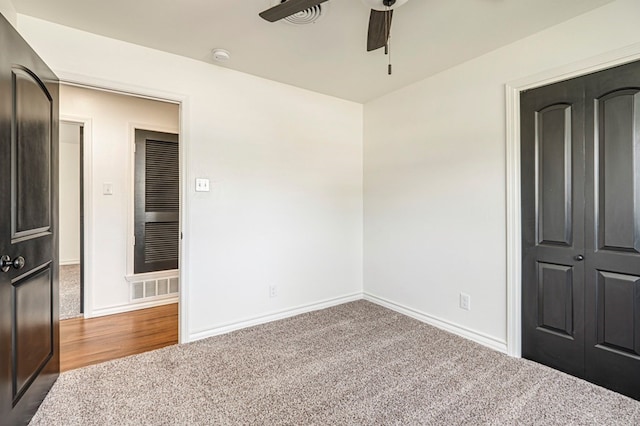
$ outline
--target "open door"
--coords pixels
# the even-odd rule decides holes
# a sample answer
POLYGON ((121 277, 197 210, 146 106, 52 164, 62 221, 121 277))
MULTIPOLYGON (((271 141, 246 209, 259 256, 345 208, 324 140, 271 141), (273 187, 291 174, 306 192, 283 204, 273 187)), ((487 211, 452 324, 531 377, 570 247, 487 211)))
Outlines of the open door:
POLYGON ((0 17, 0 301, 0 423, 15 425, 27 424, 57 378, 59 370, 58 269, 58 103, 58 80, 53 73, 4 18, 0 17))

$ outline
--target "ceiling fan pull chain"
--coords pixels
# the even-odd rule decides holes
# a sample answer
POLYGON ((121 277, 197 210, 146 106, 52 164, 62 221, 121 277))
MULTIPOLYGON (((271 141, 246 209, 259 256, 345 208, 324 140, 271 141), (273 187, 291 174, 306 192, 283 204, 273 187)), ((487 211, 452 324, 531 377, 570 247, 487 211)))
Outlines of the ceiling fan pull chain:
POLYGON ((388 55, 388 75, 392 75, 391 53, 390 42, 391 35, 390 32, 391 28, 390 7, 388 3, 386 9, 386 37, 385 51, 385 55, 388 55))

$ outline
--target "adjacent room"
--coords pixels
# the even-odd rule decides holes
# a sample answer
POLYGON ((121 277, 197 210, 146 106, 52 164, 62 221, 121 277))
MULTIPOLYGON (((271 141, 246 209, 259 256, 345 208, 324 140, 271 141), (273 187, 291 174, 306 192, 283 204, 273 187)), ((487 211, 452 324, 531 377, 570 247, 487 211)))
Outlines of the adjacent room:
POLYGON ((6 177, 2 192, 2 317, 0 416, 15 424, 52 425, 161 424, 640 424, 640 104, 640 3, 636 0, 264 0, 200 2, 2 0, 0 132, 6 177), (153 336, 139 325, 173 330, 173 342, 72 365, 65 363, 65 324, 100 320, 100 330, 112 329, 112 347, 125 335, 153 336), (97 106, 86 95, 157 105, 154 112, 134 118, 123 105, 111 111, 126 116, 118 132, 103 127, 97 106), (75 269, 80 290, 63 316, 63 283, 75 269), (141 316, 145 310, 172 306, 171 324, 141 316), (83 189, 72 193, 62 184, 75 176, 83 189), (144 186, 142 163, 159 182, 144 186), (158 153, 148 163, 140 153, 158 153))
POLYGON ((180 201, 179 145, 179 104, 139 96, 69 84, 60 86, 60 243, 60 271, 61 371, 177 343, 177 305, 179 297, 179 275, 178 262, 180 201), (165 330, 140 325, 141 319, 121 314, 135 311, 144 317, 144 322, 161 322, 165 330), (105 327, 110 323, 116 324, 120 319, 121 327, 105 327))

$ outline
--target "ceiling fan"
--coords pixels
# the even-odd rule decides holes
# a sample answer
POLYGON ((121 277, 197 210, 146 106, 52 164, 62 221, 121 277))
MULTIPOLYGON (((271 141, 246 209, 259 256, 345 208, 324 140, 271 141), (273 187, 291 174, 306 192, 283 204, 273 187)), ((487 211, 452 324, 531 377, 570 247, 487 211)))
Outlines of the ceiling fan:
MULTIPOLYGON (((391 24, 394 9, 409 1, 407 0, 361 0, 366 4, 371 7, 367 40, 367 51, 372 51, 384 47, 388 47, 391 24)), ((260 13, 259 16, 270 22, 275 22, 279 20, 314 7, 329 0, 281 0, 280 3, 260 13)))

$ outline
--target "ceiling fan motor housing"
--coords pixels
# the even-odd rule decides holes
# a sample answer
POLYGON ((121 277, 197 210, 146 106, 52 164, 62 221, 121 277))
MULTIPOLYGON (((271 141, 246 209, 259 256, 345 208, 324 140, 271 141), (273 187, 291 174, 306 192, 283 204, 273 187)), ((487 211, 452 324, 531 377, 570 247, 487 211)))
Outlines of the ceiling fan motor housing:
POLYGON ((382 11, 390 9, 394 9, 404 4, 409 0, 362 0, 364 4, 365 4, 372 9, 382 11))
MULTIPOLYGON (((329 6, 328 2, 324 2, 321 4, 317 4, 299 12, 282 18, 285 22, 296 25, 301 25, 312 24, 316 22, 324 16, 327 11, 329 6)), ((273 7, 286 2, 290 0, 272 0, 273 7)))

